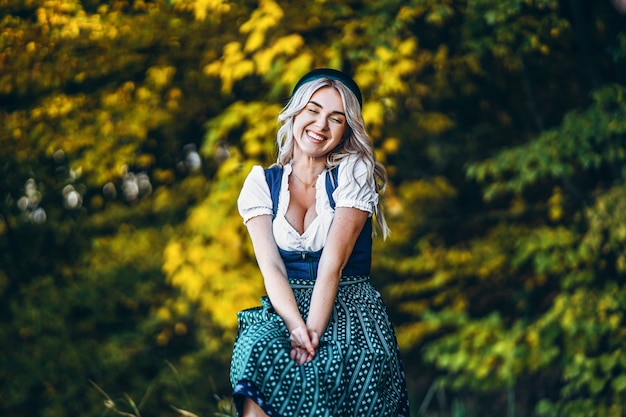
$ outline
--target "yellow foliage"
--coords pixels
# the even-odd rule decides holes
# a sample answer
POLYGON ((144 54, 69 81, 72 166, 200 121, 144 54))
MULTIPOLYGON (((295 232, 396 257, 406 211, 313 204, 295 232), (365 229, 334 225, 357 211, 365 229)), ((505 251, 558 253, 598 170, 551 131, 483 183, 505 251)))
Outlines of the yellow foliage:
POLYGON ((308 50, 299 50, 296 55, 285 64, 285 69, 281 75, 282 80, 284 85, 290 88, 295 85, 301 76, 310 69, 315 61, 315 57, 311 51, 307 49, 308 50))
POLYGON ((488 356, 487 360, 481 361, 475 366, 470 367, 470 371, 473 367, 474 372, 478 379, 484 379, 488 376, 490 371, 492 367, 492 361, 494 360, 493 356, 488 356))
POLYGON ((525 213, 527 208, 526 205, 526 201, 520 196, 515 196, 512 200, 510 204, 509 211, 512 215, 521 215, 525 213))
POLYGON ((190 265, 184 263, 171 278, 172 284, 181 287, 185 295, 192 301, 196 301, 201 297, 203 285, 203 277, 190 265))
POLYGON ((374 52, 377 58, 369 61, 361 65, 355 75, 355 79, 360 86, 365 89, 371 87, 375 87, 375 95, 384 98, 407 93, 410 87, 407 81, 409 77, 418 73, 423 69, 427 61, 423 59, 424 55, 417 50, 417 42, 415 38, 393 40, 391 46, 378 46, 374 52))
POLYGON ((398 53, 402 55, 403 56, 410 56, 414 54, 416 52, 417 48, 417 39, 413 37, 410 37, 400 42, 396 48, 398 53))
POLYGON ((217 176, 206 198, 192 210, 187 220, 185 235, 170 242, 165 250, 163 268, 172 284, 180 288, 187 299, 197 301, 201 310, 209 314, 213 323, 224 329, 233 329, 236 324, 236 314, 239 310, 259 304, 259 298, 263 293, 263 282, 253 257, 252 250, 244 225, 236 209, 236 200, 243 180, 249 171, 251 162, 242 165, 237 157, 230 157, 220 167, 217 176))
POLYGON ((440 69, 445 67, 448 63, 449 57, 448 59, 449 51, 448 46, 444 44, 442 44, 438 49, 435 54, 433 58, 433 63, 436 68, 440 69))
POLYGON ((190 308, 189 304, 185 301, 181 300, 176 300, 172 303, 171 307, 172 311, 179 316, 183 316, 189 313, 190 308))
POLYGON ((203 235, 211 234, 212 230, 218 227, 212 220, 211 216, 212 214, 210 208, 200 207, 192 211, 188 217, 187 222, 188 227, 192 230, 201 231, 203 235))
POLYGON ((147 139, 147 131, 166 121, 170 115, 162 106, 161 99, 148 88, 128 82, 116 90, 106 90, 99 96, 52 94, 43 98, 40 104, 32 109, 29 114, 21 114, 15 127, 19 131, 27 131, 50 156, 61 149, 66 155, 73 155, 71 168, 76 171, 81 169, 89 174, 89 179, 99 184, 103 184, 124 174, 126 166, 135 165, 147 169, 154 161, 153 156, 136 152, 141 142, 147 139), (29 129, 25 130, 22 126, 29 125, 29 129), (137 139, 129 142, 129 138, 137 139))
POLYGON ((403 21, 411 21, 416 17, 417 17, 421 14, 420 9, 419 7, 411 6, 402 6, 399 11, 397 17, 398 20, 403 21))
POLYGON ((186 255, 186 260, 196 267, 202 263, 204 257, 204 253, 205 249, 199 245, 191 245, 187 248, 186 255))
POLYGON ((254 73, 255 66, 253 61, 248 59, 242 50, 240 42, 231 42, 224 46, 223 58, 219 61, 215 61, 205 66, 203 70, 206 75, 219 75, 222 81, 222 92, 227 94, 230 93, 235 82, 245 77, 254 73))
POLYGON ((386 138, 383 142, 383 150, 388 154, 393 154, 397 153, 400 149, 401 144, 399 139, 394 137, 389 137, 391 138, 386 138))
POLYGON ((254 65, 253 61, 249 60, 244 60, 239 63, 231 68, 232 72, 232 81, 243 79, 245 77, 254 73, 254 65))
POLYGON ((263 44, 265 40, 265 33, 259 30, 254 30, 256 31, 251 32, 247 39, 244 49, 247 52, 252 52, 260 48, 263 44))
POLYGON ((176 72, 176 68, 172 66, 164 66, 162 67, 152 67, 147 70, 147 82, 158 90, 160 90, 167 86, 171 81, 176 72))
POLYGON ((468 263, 474 259, 473 255, 469 250, 463 249, 454 249, 449 251, 448 249, 446 259, 447 257, 447 263, 451 265, 463 265, 468 263))
POLYGON ((304 44, 303 38, 298 34, 292 34, 278 38, 274 43, 267 48, 258 50, 254 55, 253 58, 256 65, 256 72, 259 74, 264 74, 268 72, 271 66, 279 55, 291 56, 297 53, 304 44))
MULTIPOLYGON (((203 153, 213 156, 220 144, 226 141, 230 131, 240 127, 246 127, 241 138, 243 155, 254 160, 262 160, 273 153, 275 148, 274 141, 276 134, 276 119, 281 107, 274 103, 254 102, 236 102, 223 111, 221 115, 208 124, 207 140, 202 149, 203 153)), ((238 158, 232 155, 224 163, 223 170, 234 163, 238 169, 238 158)), ((235 150, 231 148, 231 153, 235 150)))
POLYGON ((406 84, 402 81, 400 76, 396 73, 390 72, 388 76, 383 79, 379 87, 379 93, 383 96, 398 94, 403 93, 407 91, 406 84))
POLYGON ((455 126, 454 122, 446 115, 442 113, 434 112, 425 112, 421 114, 418 122, 419 128, 430 134, 436 135, 440 135, 450 130, 455 126))
POLYGON ((117 38, 122 34, 126 34, 130 28, 126 27, 117 27, 116 25, 119 14, 110 12, 107 6, 99 6, 98 13, 88 14, 82 9, 79 2, 75 2, 67 7, 59 7, 59 3, 49 2, 44 2, 42 6, 36 10, 37 22, 43 32, 49 36, 50 40, 65 39, 75 39, 79 37, 87 38, 93 41, 103 39, 112 40, 117 38), (107 20, 102 20, 105 15, 107 20))
POLYGON ((184 323, 180 322, 176 322, 174 326, 174 333, 179 336, 181 336, 187 334, 188 330, 187 326, 184 323))
POLYGON ((287 55, 292 55, 298 53, 300 49, 304 44, 304 40, 300 34, 289 34, 291 35, 284 36, 277 39, 272 46, 272 48, 279 52, 283 53, 287 55))
POLYGON ((172 0, 175 9, 187 11, 191 11, 197 21, 205 21, 208 17, 214 20, 218 21, 222 15, 229 12, 231 8, 229 1, 225 0, 172 0))
POLYGON ((253 11, 249 20, 242 24, 239 31, 244 34, 249 34, 244 50, 247 52, 253 52, 260 48, 263 44, 268 30, 278 25, 284 14, 283 10, 277 3, 272 0, 261 0, 258 8, 253 11))
POLYGON ((168 344, 170 340, 173 335, 171 329, 167 328, 164 328, 160 333, 155 336, 155 342, 160 346, 164 346, 168 344))
POLYGON ((397 52, 392 50, 387 47, 380 46, 376 48, 375 53, 376 57, 379 61, 383 63, 387 63, 393 60, 396 56, 395 53, 397 52))
POLYGON ((300 34, 290 34, 273 39, 272 42, 267 41, 268 31, 279 24, 283 16, 283 11, 277 3, 271 0, 264 0, 252 13, 249 19, 240 28, 240 32, 248 35, 244 45, 239 42, 230 42, 224 46, 222 56, 206 65, 202 70, 206 75, 217 76, 222 80, 222 93, 230 93, 235 82, 253 74, 265 76, 270 72, 273 65, 283 57, 291 58, 281 64, 285 66, 281 74, 283 85, 292 86, 302 74, 310 68, 314 59, 309 50, 303 51, 304 41, 300 34))
POLYGON ((165 249, 164 254, 163 271, 169 276, 173 275, 179 269, 182 264, 183 258, 183 254, 182 252, 183 248, 181 243, 174 240, 170 240, 165 249))
POLYGON ((155 156, 150 154, 142 154, 138 155, 135 161, 137 166, 140 168, 145 169, 151 166, 155 161, 155 156))
POLYGON ((400 305, 400 311, 417 316, 423 313, 428 310, 429 306, 429 302, 426 300, 417 300, 413 301, 407 302, 400 305))
POLYGON ((611 328, 615 330, 621 327, 623 316, 622 314, 614 313, 616 314, 611 314, 608 321, 610 325, 611 328))
POLYGON ((383 124, 384 118, 384 108, 381 102, 375 101, 377 102, 368 102, 364 103, 363 110, 363 117, 366 124, 373 126, 379 126, 383 124))
POLYGON ((163 306, 157 310, 156 315, 159 320, 166 322, 171 320, 172 319, 172 315, 169 309, 163 306))
POLYGON ((397 335, 398 344, 401 350, 408 350, 420 344, 424 338, 436 332, 440 327, 430 322, 415 322, 406 325, 398 326, 397 335))
POLYGON ((448 198, 452 198, 456 195, 456 191, 448 181, 446 178, 437 176, 432 181, 424 180, 419 180, 405 183, 400 189, 401 198, 405 203, 414 207, 416 204, 424 206, 432 206, 433 202, 448 198))
POLYGON ((548 205, 549 209, 548 213, 550 220, 555 221, 559 221, 563 214, 563 207, 564 197, 562 191, 560 187, 554 187, 553 192, 548 201, 548 205))
POLYGON ((378 77, 372 64, 360 67, 360 71, 355 74, 354 78, 358 85, 363 89, 368 88, 376 83, 378 79, 378 77))
MULTIPOLYGON (((421 291, 423 287, 420 283, 415 280, 409 280, 395 284, 388 289, 388 293, 393 297, 397 297, 405 295, 417 294, 421 291)), ((404 308, 407 309, 406 305, 404 308)))

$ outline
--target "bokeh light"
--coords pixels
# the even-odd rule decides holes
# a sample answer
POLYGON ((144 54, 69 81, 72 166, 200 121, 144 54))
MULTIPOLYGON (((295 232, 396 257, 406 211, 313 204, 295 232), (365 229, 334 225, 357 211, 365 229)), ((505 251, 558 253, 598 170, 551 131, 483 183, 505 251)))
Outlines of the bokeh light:
POLYGON ((82 197, 80 193, 75 189, 73 185, 68 185, 63 188, 64 204, 65 207, 71 209, 79 209, 82 205, 82 197))
POLYGON ((47 214, 44 208, 40 207, 40 204, 42 199, 42 195, 34 178, 30 178, 26 180, 24 187, 24 193, 17 201, 17 206, 19 210, 23 212, 27 220, 35 224, 42 224, 46 222, 47 218, 47 214))

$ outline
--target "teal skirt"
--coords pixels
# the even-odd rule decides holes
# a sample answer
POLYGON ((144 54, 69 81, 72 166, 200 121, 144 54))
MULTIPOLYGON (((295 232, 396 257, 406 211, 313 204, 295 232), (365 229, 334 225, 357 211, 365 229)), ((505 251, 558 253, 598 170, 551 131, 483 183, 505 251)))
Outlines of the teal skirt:
MULTIPOLYGON (((409 412, 405 377, 394 331, 379 293, 371 286, 367 277, 342 277, 328 327, 322 336, 316 355, 312 361, 299 366, 290 357, 291 346, 287 329, 283 321, 274 311, 267 297, 261 298, 262 306, 238 312, 238 330, 231 363, 230 377, 237 413, 241 415, 245 397, 251 398, 271 417, 290 417, 327 416, 331 417, 408 416, 409 412)), ((314 282, 308 280, 289 280, 302 316, 306 321, 314 282)))

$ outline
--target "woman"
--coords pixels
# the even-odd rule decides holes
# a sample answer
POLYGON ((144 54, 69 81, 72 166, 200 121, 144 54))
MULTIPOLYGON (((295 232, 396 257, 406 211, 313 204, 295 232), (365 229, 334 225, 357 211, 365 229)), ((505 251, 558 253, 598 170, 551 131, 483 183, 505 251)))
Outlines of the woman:
POLYGON ((277 164, 267 170, 255 165, 244 183, 238 202, 239 210, 248 229, 267 293, 262 299, 263 306, 238 313, 239 329, 231 363, 231 379, 238 416, 359 416, 408 416, 408 405, 404 375, 393 330, 380 296, 369 283, 372 237, 372 214, 385 238, 388 231, 378 197, 386 182, 386 171, 375 159, 372 144, 366 132, 361 112, 362 98, 358 85, 344 72, 326 68, 310 71, 296 84, 291 98, 279 117, 280 126, 277 137, 279 155, 277 164))

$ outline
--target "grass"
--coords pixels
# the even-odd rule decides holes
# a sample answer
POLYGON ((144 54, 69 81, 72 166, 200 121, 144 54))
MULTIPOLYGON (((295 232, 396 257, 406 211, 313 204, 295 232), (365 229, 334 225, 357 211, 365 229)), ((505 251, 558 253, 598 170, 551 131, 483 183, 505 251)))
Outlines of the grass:
MULTIPOLYGON (((91 385, 104 397, 104 409, 102 416, 111 414, 127 417, 141 417, 141 411, 149 399, 154 387, 154 382, 149 385, 140 402, 136 403, 129 395, 124 394, 122 398, 118 400, 113 400, 111 396, 94 381, 90 380, 91 385)), ((216 406, 217 411, 213 412, 213 417, 236 417, 236 413, 234 405, 231 398, 226 398, 215 396, 216 406)), ((170 405, 171 410, 181 417, 200 417, 199 415, 191 411, 170 405)), ((180 376, 177 370, 170 362, 166 361, 166 363, 175 376, 176 382, 186 398, 184 387, 181 384, 180 376)))

